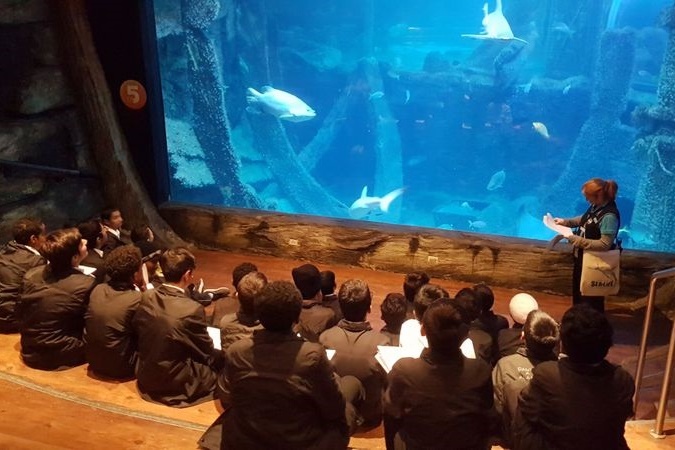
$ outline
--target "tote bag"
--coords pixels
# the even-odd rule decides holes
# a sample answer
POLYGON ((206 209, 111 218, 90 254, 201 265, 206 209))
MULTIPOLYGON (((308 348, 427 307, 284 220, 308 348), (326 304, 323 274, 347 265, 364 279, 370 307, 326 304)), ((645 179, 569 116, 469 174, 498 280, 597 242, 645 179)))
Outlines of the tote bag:
POLYGON ((583 254, 580 290, 582 295, 593 296, 600 296, 613 295, 617 294, 620 288, 620 249, 605 251, 584 251, 583 254))

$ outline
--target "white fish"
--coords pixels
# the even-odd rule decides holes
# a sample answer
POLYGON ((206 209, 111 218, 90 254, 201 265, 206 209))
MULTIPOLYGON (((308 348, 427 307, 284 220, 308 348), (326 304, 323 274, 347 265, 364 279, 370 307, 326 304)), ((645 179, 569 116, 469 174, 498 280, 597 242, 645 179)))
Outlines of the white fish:
POLYGON ((533 122, 532 125, 534 130, 539 134, 546 139, 550 139, 550 136, 547 128, 546 125, 541 122, 533 122))
POLYGON ((464 201, 465 202, 462 202, 460 206, 465 209, 472 209, 472 208, 468 202, 464 201))
POLYGON ((408 103, 411 97, 410 91, 407 88, 405 91, 405 98, 404 105, 408 103))
POLYGON ((279 119, 286 120, 292 122, 301 122, 313 119, 317 113, 303 101, 294 95, 284 91, 273 88, 269 86, 264 86, 261 93, 252 88, 247 88, 247 100, 248 104, 247 111, 252 113, 263 112, 274 116, 279 119))
POLYGON ((569 92, 572 86, 573 85, 569 84, 565 86, 562 91, 563 95, 567 95, 569 92))
POLYGON ((498 189, 502 187, 505 181, 506 177, 506 173, 504 170, 500 170, 492 175, 487 186, 487 190, 492 191, 498 189))
POLYGON ((482 23, 484 29, 481 34, 462 34, 461 36, 475 39, 488 40, 516 40, 527 44, 527 41, 520 38, 515 37, 507 20, 503 14, 502 9, 502 0, 497 0, 496 5, 496 9, 492 12, 488 14, 488 4, 484 3, 483 10, 484 16, 482 23))
POLYGON ((576 32, 570 28, 565 22, 555 22, 551 28, 551 30, 560 33, 564 35, 570 36, 574 34, 576 32))
POLYGON ((487 223, 481 220, 472 221, 470 220, 468 221, 470 230, 477 230, 484 229, 487 225, 487 223))
POLYGON ((384 97, 385 93, 381 91, 377 91, 372 93, 371 93, 369 97, 369 100, 378 99, 380 99, 384 97))
POLYGON ((349 216, 355 219, 361 219, 366 218, 372 214, 380 214, 387 213, 391 202, 400 196, 404 192, 404 188, 395 189, 381 198, 379 197, 371 197, 367 196, 367 186, 364 186, 360 198, 359 198, 353 202, 349 209, 349 216))

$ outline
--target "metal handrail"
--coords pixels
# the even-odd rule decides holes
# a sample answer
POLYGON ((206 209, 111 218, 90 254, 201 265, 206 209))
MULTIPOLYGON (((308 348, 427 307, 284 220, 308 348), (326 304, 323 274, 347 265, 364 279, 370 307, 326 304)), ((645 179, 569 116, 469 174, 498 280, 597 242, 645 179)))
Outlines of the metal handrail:
MULTIPOLYGON (((653 314, 655 298, 655 288, 657 280, 668 278, 675 277, 675 267, 653 273, 651 279, 648 299, 646 309, 642 335, 640 345, 635 376, 635 390, 633 402, 634 410, 632 415, 636 415, 639 398, 639 392, 641 387, 647 349, 647 340, 653 314)), ((672 376, 672 365, 675 354, 675 322, 674 322, 671 333, 664 376, 664 380, 658 405, 655 428, 649 432, 653 437, 661 439, 665 438, 663 431, 667 404, 672 376)))

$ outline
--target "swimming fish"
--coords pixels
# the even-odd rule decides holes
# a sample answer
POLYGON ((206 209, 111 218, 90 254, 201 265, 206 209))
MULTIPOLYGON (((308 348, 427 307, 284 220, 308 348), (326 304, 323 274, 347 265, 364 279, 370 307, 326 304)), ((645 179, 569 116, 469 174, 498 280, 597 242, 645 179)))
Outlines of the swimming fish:
POLYGON ((461 36, 475 39, 488 40, 515 40, 527 44, 527 41, 520 38, 515 37, 507 20, 503 14, 502 9, 502 0, 497 0, 496 5, 496 9, 492 12, 488 14, 488 3, 484 4, 483 9, 484 17, 482 21, 483 28, 484 28, 481 34, 462 34, 461 36))
POLYGON ((411 97, 410 91, 407 88, 405 91, 405 96, 404 105, 408 103, 411 97))
POLYGON ((492 191, 501 188, 505 182, 506 174, 504 170, 500 170, 492 175, 487 186, 487 190, 492 191))
POLYGON ((570 28, 569 25, 564 22, 556 22, 552 25, 551 30, 567 36, 571 36, 576 32, 570 28))
POLYGON ((569 92, 572 86, 573 85, 569 84, 565 86, 562 91, 563 95, 567 95, 569 92))
POLYGON ((387 194, 383 197, 369 197, 367 194, 367 186, 364 186, 360 197, 353 202, 349 209, 349 216, 355 219, 362 219, 367 218, 372 214, 380 214, 387 213, 391 202, 400 196, 404 192, 404 188, 395 189, 387 194))
POLYGON ((488 224, 484 221, 480 220, 473 221, 469 220, 468 222, 469 224, 469 228, 472 230, 477 230, 484 229, 487 225, 488 224))
POLYGON ((247 100, 248 104, 247 111, 251 113, 258 113, 263 112, 275 116, 276 118, 292 122, 301 122, 313 119, 317 113, 303 101, 294 95, 284 91, 273 88, 269 86, 264 86, 259 92, 252 88, 247 88, 247 100))
POLYGON ((369 95, 369 100, 378 99, 379 99, 383 98, 385 94, 381 91, 377 91, 372 93, 369 95))
POLYGON ((540 122, 533 122, 532 125, 534 130, 543 137, 548 140, 550 137, 548 130, 545 124, 544 124, 540 122))

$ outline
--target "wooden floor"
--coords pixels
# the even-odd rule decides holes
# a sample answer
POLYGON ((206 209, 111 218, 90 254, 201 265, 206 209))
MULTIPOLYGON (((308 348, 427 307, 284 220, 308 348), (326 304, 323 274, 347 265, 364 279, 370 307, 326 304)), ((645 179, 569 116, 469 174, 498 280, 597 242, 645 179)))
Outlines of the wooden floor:
MULTIPOLYGON (((38 371, 25 367, 19 358, 19 339, 17 335, 0 335, 0 449, 69 449, 73 448, 104 449, 194 449, 201 433, 220 413, 215 401, 184 409, 176 409, 142 401, 137 393, 134 381, 112 382, 93 378, 83 366, 59 372, 38 371)), ((198 268, 195 276, 203 277, 208 287, 231 286, 231 271, 238 264, 245 261, 253 262, 272 280, 290 280, 290 270, 303 262, 266 257, 203 251, 196 251, 198 268)), ((670 330, 670 322, 658 314, 654 324, 655 332, 650 340, 651 350, 637 419, 653 418, 665 363, 664 352, 670 330)), ((608 358, 615 363, 623 363, 632 372, 643 320, 640 313, 613 309, 607 312, 615 328, 615 344, 608 358)), ((319 265, 320 270, 329 269, 336 273, 338 284, 350 278, 361 278, 369 283, 375 302, 369 319, 376 330, 382 325, 379 315, 379 305, 388 292, 401 291, 403 275, 350 267, 319 265)), ((627 423, 626 436, 632 449, 675 448, 675 437, 669 435, 665 440, 655 440, 648 435, 654 420, 639 420, 627 423)), ((547 294, 531 292, 542 308, 558 320, 570 304, 569 298, 547 294)), ((367 434, 354 436, 350 442, 353 449, 384 449, 382 429, 378 428, 367 434)), ((495 288, 495 311, 508 316, 508 301, 518 290, 495 288)), ((238 309, 235 300, 227 298, 218 302, 209 311, 218 315, 238 309)), ((443 280, 433 280, 453 294, 467 284, 443 280)), ((667 433, 675 432, 675 422, 667 421, 667 433)))

